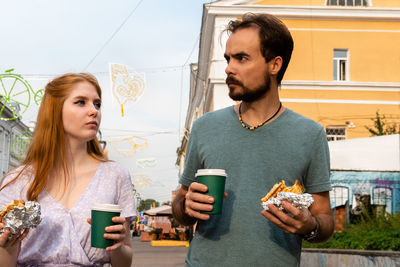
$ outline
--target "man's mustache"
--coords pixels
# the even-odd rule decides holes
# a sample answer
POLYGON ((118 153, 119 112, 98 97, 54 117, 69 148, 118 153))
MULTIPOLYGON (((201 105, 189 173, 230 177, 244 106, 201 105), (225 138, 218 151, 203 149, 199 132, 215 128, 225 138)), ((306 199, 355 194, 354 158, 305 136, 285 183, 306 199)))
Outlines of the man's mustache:
POLYGON ((233 77, 232 76, 228 76, 226 79, 226 83, 229 84, 235 84, 241 86, 243 86, 242 82, 241 82, 233 77))

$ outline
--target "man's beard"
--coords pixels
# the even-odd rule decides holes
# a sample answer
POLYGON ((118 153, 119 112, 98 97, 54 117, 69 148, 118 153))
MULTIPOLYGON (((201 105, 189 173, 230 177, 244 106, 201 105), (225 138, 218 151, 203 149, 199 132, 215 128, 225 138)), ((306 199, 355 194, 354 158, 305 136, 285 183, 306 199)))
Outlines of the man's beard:
POLYGON ((235 89, 230 89, 229 94, 230 98, 236 101, 251 102, 255 101, 259 99, 265 95, 270 89, 270 76, 266 73, 264 84, 259 87, 254 89, 255 90, 251 90, 243 85, 243 83, 229 75, 226 79, 226 83, 234 84, 242 87, 242 91, 234 93, 235 89))

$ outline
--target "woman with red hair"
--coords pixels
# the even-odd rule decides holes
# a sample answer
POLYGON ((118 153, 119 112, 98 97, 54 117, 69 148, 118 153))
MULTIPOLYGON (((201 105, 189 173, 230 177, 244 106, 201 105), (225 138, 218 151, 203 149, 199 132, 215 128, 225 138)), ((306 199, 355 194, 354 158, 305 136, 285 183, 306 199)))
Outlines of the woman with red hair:
MULTIPOLYGON (((136 210, 129 173, 114 162, 108 160, 96 137, 101 121, 101 89, 95 77, 85 73, 69 73, 54 79, 46 85, 45 92, 38 114, 35 131, 25 159, 22 165, 9 173, 2 181, 0 195, 0 207, 4 206, 16 199, 39 202, 41 206, 42 221, 36 228, 8 238, 10 234, 9 229, 0 235, 0 266, 102 266, 107 263, 117 266, 131 266, 132 252, 129 231, 129 225, 136 215, 136 210), (97 203, 119 204, 122 209, 121 216, 112 218, 115 225, 106 228, 105 238, 114 240, 114 245, 105 249, 93 248, 90 244, 90 218, 91 206, 97 203)), ((4 227, 0 222, 0 229, 4 227)))

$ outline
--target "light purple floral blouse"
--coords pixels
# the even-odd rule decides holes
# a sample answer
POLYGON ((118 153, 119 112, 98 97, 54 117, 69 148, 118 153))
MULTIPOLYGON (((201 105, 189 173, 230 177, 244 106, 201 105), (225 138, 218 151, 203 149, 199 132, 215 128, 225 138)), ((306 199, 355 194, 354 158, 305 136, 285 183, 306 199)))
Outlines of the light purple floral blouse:
MULTIPOLYGON (((106 162, 100 164, 89 185, 79 199, 69 211, 62 205, 56 201, 44 190, 39 194, 38 201, 41 206, 42 221, 36 229, 30 229, 28 236, 22 241, 21 251, 18 258, 18 266, 101 266, 111 261, 105 249, 92 248, 90 238, 91 228, 86 219, 91 217, 91 208, 93 204, 100 203, 119 204, 122 208, 121 216, 133 220, 136 215, 132 185, 129 173, 114 162, 106 162)), ((0 207, 4 206, 16 199, 26 200, 26 192, 29 186, 31 178, 27 175, 23 175, 0 192, 0 207)), ((12 179, 15 174, 6 177, 2 184, 3 185, 12 179)))

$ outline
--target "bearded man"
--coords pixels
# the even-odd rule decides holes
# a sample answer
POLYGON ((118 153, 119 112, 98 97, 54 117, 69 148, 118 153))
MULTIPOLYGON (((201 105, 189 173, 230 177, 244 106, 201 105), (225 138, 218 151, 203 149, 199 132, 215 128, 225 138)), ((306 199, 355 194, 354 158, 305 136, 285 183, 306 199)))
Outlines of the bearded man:
POLYGON ((289 63, 293 47, 293 40, 286 26, 276 17, 266 14, 245 14, 241 20, 231 21, 226 29, 230 35, 225 48, 227 83, 229 90, 229 96, 240 104, 206 114, 194 122, 188 144, 184 171, 180 179, 181 188, 173 202, 173 213, 176 220, 185 225, 191 225, 197 222, 196 230, 186 258, 186 266, 298 266, 300 261, 302 238, 312 242, 322 242, 330 237, 334 228, 333 218, 330 206, 329 192, 331 188, 329 175, 330 171, 329 152, 325 132, 321 125, 282 106, 279 96, 279 86, 289 63), (284 211, 271 204, 268 211, 261 209, 260 198, 281 179, 291 186, 297 179, 313 197, 314 203, 308 208, 299 209, 285 200, 282 204, 284 211), (226 194, 221 215, 205 214, 201 211, 211 211, 214 198, 204 194, 207 190, 206 186, 196 182, 195 174, 198 169, 224 169, 227 174, 225 190, 226 194))

